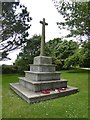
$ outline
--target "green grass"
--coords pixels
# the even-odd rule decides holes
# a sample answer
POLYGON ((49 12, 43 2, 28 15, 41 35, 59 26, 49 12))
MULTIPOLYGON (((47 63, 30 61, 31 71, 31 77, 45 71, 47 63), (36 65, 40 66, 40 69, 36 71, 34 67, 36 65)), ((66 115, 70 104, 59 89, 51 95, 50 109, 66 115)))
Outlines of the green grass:
POLYGON ((29 104, 27 103, 23 100, 11 90, 10 91, 9 84, 10 83, 19 81, 18 80, 18 76, 21 76, 17 74, 15 74, 3 75, 3 81, 2 79, 3 87, 3 102, 2 106, 3 106, 2 114, 3 118, 87 118, 88 116, 88 75, 86 71, 84 70, 77 71, 73 70, 74 71, 61 71, 61 78, 69 80, 68 81, 68 85, 69 85, 80 88, 79 89, 79 92, 76 94, 75 94, 68 96, 59 98, 46 101, 32 104, 29 104))
POLYGON ((2 118, 2 81, 1 78, 2 80, 2 75, 0 75, 0 118, 2 118))

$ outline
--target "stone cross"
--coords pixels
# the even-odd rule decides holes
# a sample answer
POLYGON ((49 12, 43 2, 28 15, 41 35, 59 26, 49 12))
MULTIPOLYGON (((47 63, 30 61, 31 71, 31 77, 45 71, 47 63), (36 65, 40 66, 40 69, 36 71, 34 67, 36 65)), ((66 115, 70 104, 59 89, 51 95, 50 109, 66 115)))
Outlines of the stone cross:
POLYGON ((45 22, 45 18, 42 19, 44 20, 39 22, 42 24, 42 32, 41 45, 41 49, 40 56, 45 56, 45 25, 47 25, 49 24, 45 22))

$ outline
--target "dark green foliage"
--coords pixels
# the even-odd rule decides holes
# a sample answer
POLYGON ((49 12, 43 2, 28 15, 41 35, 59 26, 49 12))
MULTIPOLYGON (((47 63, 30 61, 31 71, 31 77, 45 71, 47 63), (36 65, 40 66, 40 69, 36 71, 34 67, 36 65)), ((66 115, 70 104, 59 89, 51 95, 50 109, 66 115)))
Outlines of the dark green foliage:
POLYGON ((80 56, 80 51, 78 50, 74 55, 70 56, 67 58, 66 57, 64 64, 65 62, 64 67, 66 69, 71 69, 69 68, 78 66, 79 68, 79 64, 83 64, 79 62, 82 62, 80 61, 81 59, 80 60, 81 54, 80 56))
POLYGON ((66 0, 57 2, 57 0, 51 0, 54 1, 54 4, 58 11, 63 17, 65 21, 63 22, 58 22, 57 24, 60 29, 64 29, 62 28, 69 30, 70 30, 70 35, 69 33, 67 37, 73 37, 71 36, 76 37, 77 35, 77 39, 78 39, 82 41, 83 40, 82 38, 83 36, 86 37, 86 40, 89 40, 90 38, 89 39, 90 35, 90 2, 74 2, 68 1, 66 0))
POLYGON ((0 34, 2 36, 2 40, 0 42, 0 50, 4 51, 3 52, 2 55, 2 59, 6 57, 9 53, 11 51, 21 47, 25 45, 24 44, 28 41, 27 40, 28 35, 29 35, 27 30, 29 29, 31 25, 30 23, 32 19, 29 14, 29 12, 28 12, 26 7, 17 2, 3 2, 2 5, 2 32, 0 34), (18 13, 17 11, 16 13, 17 9, 19 9, 18 13))
POLYGON ((71 57, 70 55, 69 57, 65 59, 65 62, 64 67, 67 69, 71 67, 90 67, 90 61, 89 57, 88 53, 89 55, 88 50, 88 42, 84 42, 82 46, 82 47, 77 50, 76 49, 75 55, 74 53, 71 57))
MULTIPOLYGON (((83 43, 81 47, 79 45, 77 42, 70 40, 71 41, 64 40, 64 41, 59 38, 54 38, 56 39, 50 40, 50 41, 46 43, 46 49, 45 47, 46 55, 47 56, 51 56, 52 58, 52 63, 56 65, 56 70, 67 69, 71 69, 73 67, 89 67, 88 50, 88 43, 87 41, 83 43)), ((40 41, 41 37, 36 35, 37 36, 33 36, 27 43, 22 50, 22 51, 17 58, 16 62, 15 63, 16 67, 17 65, 18 71, 19 72, 23 73, 25 70, 29 70, 30 68, 29 64, 32 64, 33 62, 34 57, 39 55, 40 53, 40 41)))
POLYGON ((29 69, 30 65, 28 65, 33 63, 33 59, 34 57, 39 55, 40 53, 40 45, 41 37, 36 35, 35 35, 30 39, 28 40, 26 44, 22 50, 22 53, 21 51, 17 57, 17 61, 16 59, 15 64, 17 66, 18 70, 18 72, 22 73, 26 70, 29 70, 30 68, 29 69))
POLYGON ((64 63, 65 59, 69 57, 70 56, 72 56, 79 47, 78 43, 75 42, 71 40, 70 41, 64 40, 63 42, 60 38, 56 38, 52 40, 50 40, 50 41, 46 43, 46 55, 48 55, 52 57, 53 61, 53 62, 56 66, 56 70, 59 70, 63 68, 64 63))
POLYGON ((2 65, 2 73, 5 74, 17 73, 17 67, 13 65, 2 65))
POLYGON ((81 65, 81 66, 85 67, 89 67, 90 69, 90 44, 88 40, 87 42, 85 41, 82 46, 81 50, 81 54, 83 61, 81 65))
MULTIPOLYGON (((64 19, 62 22, 58 22, 57 24, 60 29, 60 30, 65 29, 69 30, 70 32, 71 33, 64 37, 74 37, 77 39, 75 40, 80 40, 81 45, 85 45, 84 46, 80 46, 82 47, 78 49, 80 50, 74 51, 76 52, 68 57, 68 55, 64 61, 64 66, 65 68, 69 68, 73 66, 76 67, 74 66, 83 67, 90 67, 90 1, 88 2, 74 2, 65 0, 63 1, 58 1, 57 3, 57 0, 51 0, 54 1, 54 4, 61 16, 62 15, 64 19)), ((65 56, 68 54, 63 54, 65 58, 65 56)), ((65 45, 64 46, 65 48, 65 45)))

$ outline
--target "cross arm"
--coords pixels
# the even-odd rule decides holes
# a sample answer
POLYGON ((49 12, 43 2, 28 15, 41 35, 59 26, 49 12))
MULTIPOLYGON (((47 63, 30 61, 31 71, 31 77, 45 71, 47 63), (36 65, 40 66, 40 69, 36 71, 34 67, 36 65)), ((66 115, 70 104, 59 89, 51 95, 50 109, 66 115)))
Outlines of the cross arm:
MULTIPOLYGON (((41 24, 43 24, 43 21, 40 21, 41 24)), ((45 25, 47 25, 49 24, 45 22, 45 25)))

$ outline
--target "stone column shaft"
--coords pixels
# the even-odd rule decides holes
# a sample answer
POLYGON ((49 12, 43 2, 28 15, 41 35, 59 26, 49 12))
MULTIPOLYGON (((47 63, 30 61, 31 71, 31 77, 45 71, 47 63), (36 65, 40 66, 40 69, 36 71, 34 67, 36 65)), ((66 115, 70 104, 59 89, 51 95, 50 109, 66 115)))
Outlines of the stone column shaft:
POLYGON ((42 19, 44 20, 39 22, 42 24, 42 34, 41 43, 41 47, 40 56, 45 56, 45 25, 48 25, 48 23, 45 23, 45 18, 42 19))

